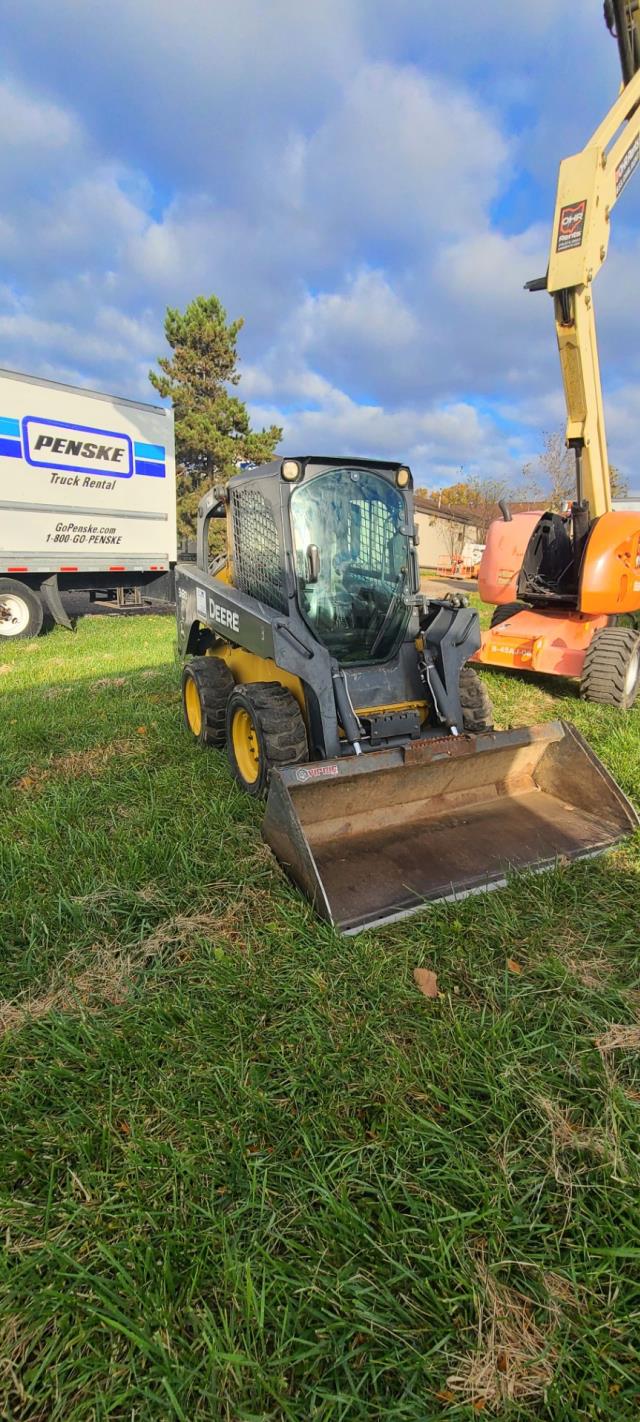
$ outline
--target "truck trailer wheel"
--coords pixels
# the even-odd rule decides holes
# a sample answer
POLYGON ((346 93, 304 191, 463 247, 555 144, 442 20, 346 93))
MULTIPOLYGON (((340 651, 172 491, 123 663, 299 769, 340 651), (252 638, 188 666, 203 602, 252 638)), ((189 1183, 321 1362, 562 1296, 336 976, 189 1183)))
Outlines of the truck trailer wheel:
POLYGON ((614 706, 625 711, 634 704, 640 687, 640 631, 620 626, 608 626, 596 632, 586 652, 580 687, 581 699, 614 706))
POLYGON ((226 721, 227 731, 227 752, 234 776, 244 790, 256 797, 266 793, 271 767, 294 764, 307 761, 309 756, 306 728, 298 703, 290 691, 276 683, 254 683, 235 687, 228 701, 226 721))
POLYGON ((41 631, 44 618, 44 609, 39 593, 21 582, 7 578, 0 578, 0 637, 19 639, 36 638, 41 631))
POLYGON ((482 680, 473 667, 466 665, 461 668, 459 680, 460 699, 463 716, 463 727, 465 732, 474 733, 489 731, 493 728, 493 709, 490 697, 482 680))
POLYGON ((234 686, 233 677, 225 662, 218 658, 204 656, 193 658, 185 665, 182 678, 183 710, 185 725, 202 746, 208 745, 220 748, 224 747, 227 703, 234 686))

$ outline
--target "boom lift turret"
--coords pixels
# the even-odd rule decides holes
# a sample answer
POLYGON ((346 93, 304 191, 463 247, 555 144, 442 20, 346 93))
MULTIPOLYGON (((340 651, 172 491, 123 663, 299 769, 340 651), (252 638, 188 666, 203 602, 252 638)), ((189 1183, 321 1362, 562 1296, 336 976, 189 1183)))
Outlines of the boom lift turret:
POLYGON ((575 454, 576 497, 566 515, 553 512, 508 515, 490 527, 479 575, 480 596, 496 605, 491 626, 475 659, 485 664, 580 678, 581 695, 587 699, 629 708, 640 690, 640 628, 634 623, 640 610, 640 518, 637 512, 612 511, 610 475, 592 293, 593 282, 607 255, 612 210, 640 162, 640 11, 635 0, 605 0, 605 20, 618 42, 623 80, 619 96, 583 150, 561 162, 547 276, 527 283, 528 290, 546 290, 552 295, 567 414, 566 441, 575 454))

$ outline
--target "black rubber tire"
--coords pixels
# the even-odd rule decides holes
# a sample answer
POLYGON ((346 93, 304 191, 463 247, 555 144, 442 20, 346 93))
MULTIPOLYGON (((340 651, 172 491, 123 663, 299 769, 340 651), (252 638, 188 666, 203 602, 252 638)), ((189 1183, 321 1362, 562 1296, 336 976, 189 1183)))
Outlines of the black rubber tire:
POLYGON ((226 715, 226 733, 227 753, 233 774, 240 786, 253 797, 260 797, 266 793, 272 767, 303 763, 309 760, 309 749, 305 724, 299 705, 291 692, 277 683, 264 682, 237 685, 229 698, 226 715), (251 782, 244 777, 236 761, 232 735, 233 714, 240 708, 249 713, 257 739, 259 767, 257 779, 251 782))
POLYGON ((224 661, 217 657, 200 656, 192 658, 185 664, 182 677, 183 715, 185 726, 201 746, 212 746, 223 749, 225 745, 227 704, 234 687, 233 675, 224 661), (189 720, 186 703, 188 683, 195 685, 201 710, 201 726, 199 732, 195 732, 189 720))
POLYGON ((44 619, 44 606, 38 591, 17 580, 9 578, 0 578, 0 637, 9 640, 23 640, 37 637, 42 630, 44 619), (14 603, 22 603, 24 610, 23 615, 25 619, 24 626, 18 631, 8 629, 16 626, 15 617, 10 620, 2 614, 8 607, 9 598, 14 603))
POLYGON ((520 612, 529 610, 526 604, 517 601, 510 603, 496 606, 492 614, 490 625, 493 628, 520 612))
POLYGON ((640 630, 619 626, 608 626, 595 633, 586 653, 580 685, 580 695, 582 699, 627 710, 633 705, 640 689, 640 630))
POLYGON ((493 728, 493 709, 490 697, 483 681, 473 667, 466 665, 461 669, 459 683, 460 695, 463 717, 463 730, 468 733, 474 733, 489 731, 493 728))

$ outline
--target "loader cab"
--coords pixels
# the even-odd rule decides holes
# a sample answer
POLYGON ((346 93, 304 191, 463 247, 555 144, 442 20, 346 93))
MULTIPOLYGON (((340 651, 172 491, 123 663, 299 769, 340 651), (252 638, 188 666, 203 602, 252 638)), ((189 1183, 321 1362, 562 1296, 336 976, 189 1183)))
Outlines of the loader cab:
POLYGON ((232 584, 277 612, 301 618, 316 638, 342 666, 373 666, 393 659, 407 635, 411 617, 411 598, 419 589, 419 573, 415 543, 411 471, 398 463, 317 457, 278 460, 236 475, 228 485, 229 546, 232 584))
POLYGON ((330 468, 308 464, 290 492, 289 513, 298 607, 303 618, 315 636, 343 666, 374 664, 393 658, 406 634, 411 610, 410 599, 416 588, 412 516, 407 504, 411 473, 401 466, 389 469, 347 461, 330 468))

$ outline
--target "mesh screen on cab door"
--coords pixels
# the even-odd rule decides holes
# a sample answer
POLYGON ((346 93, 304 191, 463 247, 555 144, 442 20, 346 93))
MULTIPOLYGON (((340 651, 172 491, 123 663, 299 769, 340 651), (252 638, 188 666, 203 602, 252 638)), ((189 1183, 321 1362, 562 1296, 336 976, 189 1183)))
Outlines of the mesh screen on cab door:
POLYGON ((284 612, 288 611, 281 567, 278 532, 273 512, 259 489, 232 490, 231 497, 234 561, 234 581, 239 590, 265 603, 273 609, 284 612))

